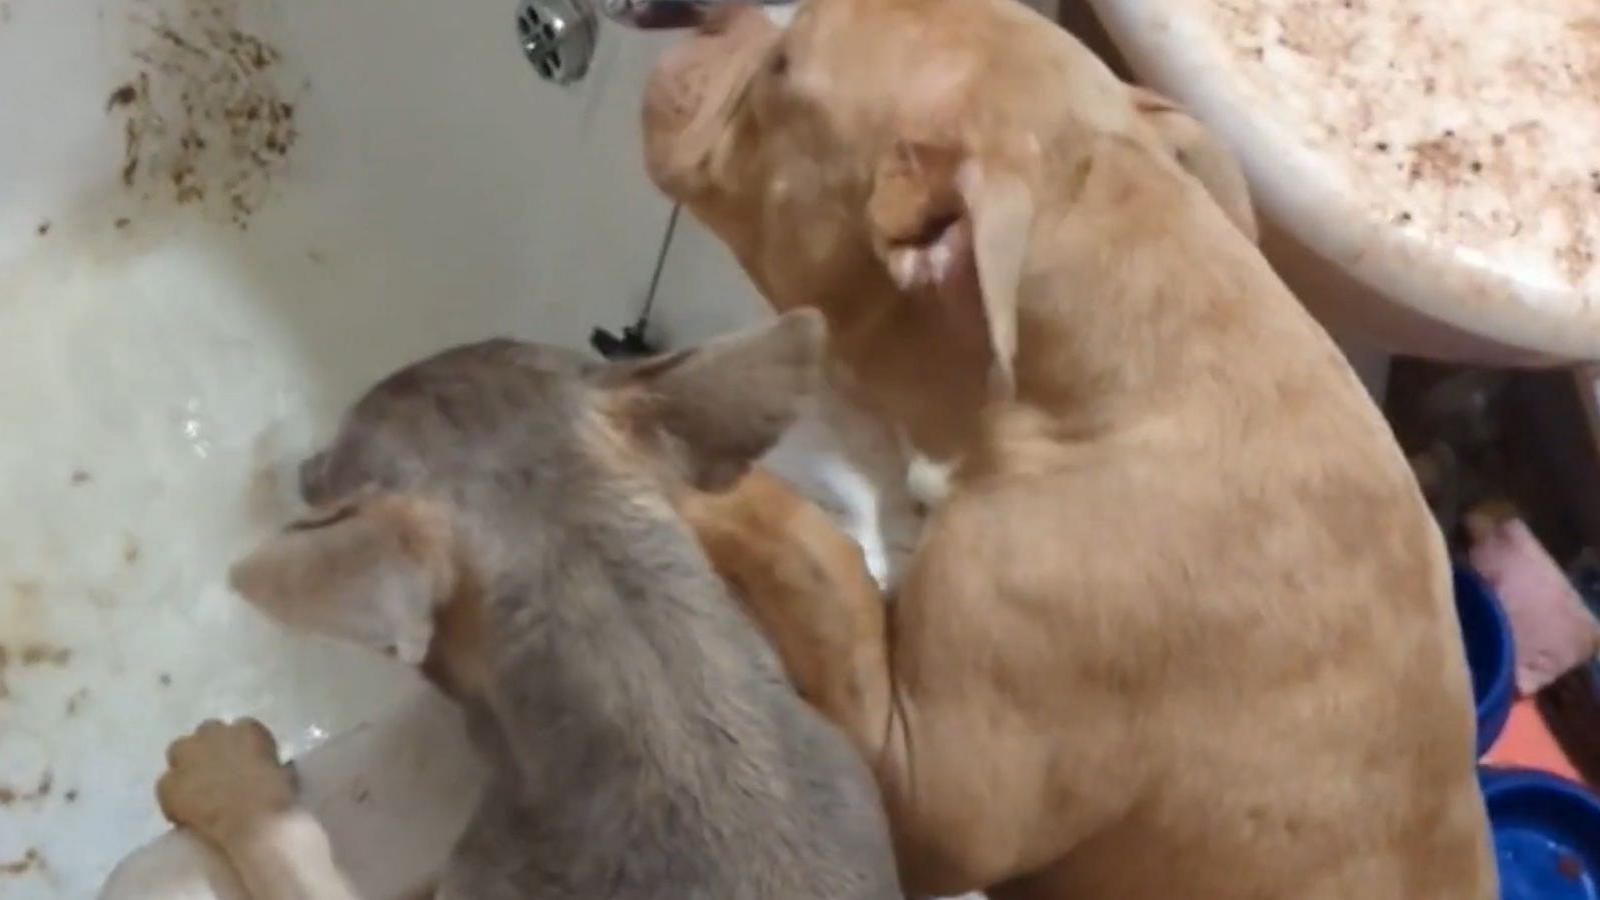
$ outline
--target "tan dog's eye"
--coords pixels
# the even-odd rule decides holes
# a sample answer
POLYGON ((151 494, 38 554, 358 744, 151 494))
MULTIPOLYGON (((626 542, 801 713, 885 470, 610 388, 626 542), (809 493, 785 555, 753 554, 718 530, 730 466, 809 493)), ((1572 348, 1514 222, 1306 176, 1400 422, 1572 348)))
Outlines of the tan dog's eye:
POLYGON ((769 63, 769 73, 780 78, 788 73, 789 61, 787 52, 780 47, 773 55, 769 63))

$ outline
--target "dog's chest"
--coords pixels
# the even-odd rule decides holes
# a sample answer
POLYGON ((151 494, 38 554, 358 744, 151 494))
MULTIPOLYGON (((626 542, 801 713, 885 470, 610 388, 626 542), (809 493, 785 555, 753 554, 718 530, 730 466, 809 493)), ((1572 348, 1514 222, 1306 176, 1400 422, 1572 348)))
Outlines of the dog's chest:
MULTIPOLYGON (((885 590, 891 588, 903 572, 920 534, 923 520, 920 498, 909 489, 907 457, 890 429, 836 397, 829 397, 811 414, 798 421, 763 462, 828 513, 844 531, 861 545, 870 573, 885 590)), ((918 468, 919 485, 936 496, 942 483, 937 465, 918 468)))

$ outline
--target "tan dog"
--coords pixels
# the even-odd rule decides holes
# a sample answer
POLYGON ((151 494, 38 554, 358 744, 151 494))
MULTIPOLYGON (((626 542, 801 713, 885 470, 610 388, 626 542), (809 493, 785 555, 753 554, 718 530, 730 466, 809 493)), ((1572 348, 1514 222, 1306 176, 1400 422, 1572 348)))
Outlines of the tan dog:
POLYGON ((904 882, 913 892, 952 893, 983 887, 1004 898, 1282 900, 1491 900, 1496 889, 1486 824, 1473 773, 1473 715, 1443 546, 1389 429, 1327 336, 1306 314, 1258 253, 1236 169, 1191 119, 1119 81, 1076 40, 1009 0, 812 0, 782 33, 748 10, 733 13, 666 55, 646 94, 646 158, 654 179, 719 233, 776 308, 817 307, 828 317, 846 387, 924 455, 957 463, 892 605, 814 541, 786 541, 752 485, 692 517, 723 568, 744 549, 770 561, 742 566, 743 596, 770 630, 792 675, 874 762, 889 810, 904 882))

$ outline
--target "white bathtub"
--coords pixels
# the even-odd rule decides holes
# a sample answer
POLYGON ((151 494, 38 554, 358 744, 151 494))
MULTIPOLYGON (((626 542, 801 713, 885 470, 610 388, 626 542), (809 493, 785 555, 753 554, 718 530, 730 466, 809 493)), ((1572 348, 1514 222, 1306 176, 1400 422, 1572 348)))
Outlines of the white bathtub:
MULTIPOLYGON (((668 208, 642 176, 635 122, 641 80, 653 54, 646 37, 608 30, 587 81, 564 91, 539 82, 515 46, 511 0, 281 0, 0 0, 0 517, 0 895, 12 900, 92 897, 119 857, 165 830, 150 793, 167 741, 209 716, 258 715, 299 755, 367 721, 381 724, 305 764, 314 803, 368 808, 378 820, 397 808, 383 783, 437 787, 442 830, 475 774, 446 711, 428 705, 413 675, 353 650, 287 636, 246 609, 222 584, 225 563, 293 504, 284 468, 305 452, 358 389, 392 368, 443 345, 502 332, 582 346, 592 325, 622 326, 638 311, 668 208), (123 90, 144 72, 150 87, 131 102, 123 90), (179 146, 189 118, 206 147, 179 146), (130 173, 128 121, 139 129, 130 173), (256 57, 252 36, 282 55, 256 57)), ((659 316, 674 338, 718 330, 760 309, 722 249, 686 221, 665 274, 659 316)), ((338 837, 381 898, 426 854, 398 845, 371 882, 360 853, 386 841, 347 831, 338 837)))

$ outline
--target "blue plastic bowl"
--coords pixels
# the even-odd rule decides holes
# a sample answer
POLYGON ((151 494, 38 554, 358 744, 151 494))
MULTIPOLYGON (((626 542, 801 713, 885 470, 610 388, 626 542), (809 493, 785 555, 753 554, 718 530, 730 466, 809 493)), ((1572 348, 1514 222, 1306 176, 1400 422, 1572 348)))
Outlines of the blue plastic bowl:
POLYGON ((1509 622, 1494 592, 1482 578, 1469 568, 1457 565, 1454 571, 1454 591, 1471 676, 1476 708, 1478 756, 1482 756, 1498 738, 1507 721, 1515 698, 1514 683, 1514 650, 1509 622))
POLYGON ((1478 774, 1491 821, 1503 900, 1600 900, 1600 800, 1578 785, 1552 774, 1524 769, 1482 767, 1478 774))

